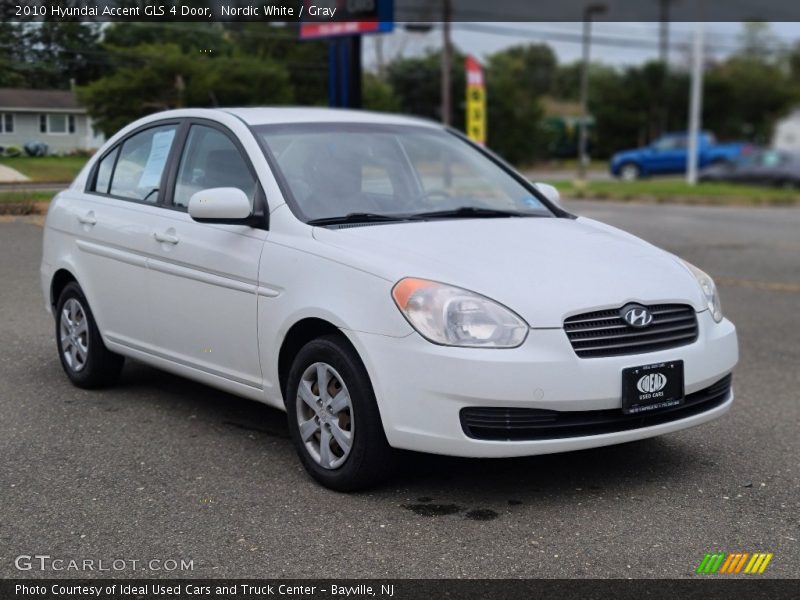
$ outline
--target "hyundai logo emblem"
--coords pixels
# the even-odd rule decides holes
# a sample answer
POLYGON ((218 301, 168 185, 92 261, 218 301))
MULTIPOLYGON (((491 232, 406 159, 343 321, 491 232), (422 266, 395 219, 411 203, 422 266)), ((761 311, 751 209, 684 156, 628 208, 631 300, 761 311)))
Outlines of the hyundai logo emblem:
POLYGON ((653 316, 646 307, 636 304, 629 304, 621 309, 620 314, 623 320, 629 325, 636 328, 643 328, 649 326, 653 321, 653 316))

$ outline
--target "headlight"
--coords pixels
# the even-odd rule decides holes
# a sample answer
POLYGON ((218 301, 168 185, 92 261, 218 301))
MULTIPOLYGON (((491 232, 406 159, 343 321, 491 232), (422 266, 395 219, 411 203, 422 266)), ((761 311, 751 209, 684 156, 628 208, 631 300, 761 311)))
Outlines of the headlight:
POLYGON ((686 261, 682 261, 696 278, 705 297, 708 308, 715 322, 719 323, 723 317, 721 310, 721 305, 718 292, 715 284, 712 278, 708 274, 686 261))
POLYGON ((403 278, 392 288, 392 295, 398 307, 417 332, 432 343, 450 346, 494 348, 512 348, 520 346, 525 340, 529 327, 522 319, 507 308, 481 295, 459 288, 427 280, 412 278, 403 278))

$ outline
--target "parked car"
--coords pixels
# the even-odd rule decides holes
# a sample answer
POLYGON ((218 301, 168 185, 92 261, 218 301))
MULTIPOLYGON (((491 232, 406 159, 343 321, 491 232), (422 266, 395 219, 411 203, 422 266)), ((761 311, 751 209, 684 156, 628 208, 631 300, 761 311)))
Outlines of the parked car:
MULTIPOLYGON (((686 133, 670 133, 662 136, 648 146, 636 149, 622 151, 613 155, 609 165, 611 174, 624 180, 632 180, 653 175, 682 173, 686 171, 688 152, 688 137, 686 133)), ((741 143, 717 144, 713 134, 703 131, 698 137, 698 164, 700 168, 734 161, 750 148, 749 144, 741 143)))
POLYGON ((52 201, 45 223, 41 279, 46 305, 55 317, 57 355, 69 380, 86 389, 114 383, 127 357, 287 411, 290 434, 304 467, 318 482, 337 490, 358 489, 385 477, 399 449, 469 457, 508 457, 574 450, 638 440, 705 423, 725 413, 732 404, 731 372, 738 359, 736 329, 722 314, 714 281, 699 269, 620 230, 563 210, 554 187, 533 185, 490 152, 435 123, 392 115, 321 109, 253 109, 173 110, 143 118, 121 130, 92 158, 73 183, 52 201))
POLYGON ((736 161, 708 167, 700 172, 699 177, 701 181, 729 182, 776 186, 783 187, 795 187, 800 186, 800 155, 784 151, 770 149, 766 149, 747 154, 742 156, 736 161))

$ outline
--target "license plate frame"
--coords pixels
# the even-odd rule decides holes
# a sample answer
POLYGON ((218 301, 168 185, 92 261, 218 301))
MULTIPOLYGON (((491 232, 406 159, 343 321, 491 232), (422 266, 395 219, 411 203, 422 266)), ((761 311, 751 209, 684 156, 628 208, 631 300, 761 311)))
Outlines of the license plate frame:
POLYGON ((655 363, 622 369, 622 413, 628 415, 642 415, 674 408, 684 404, 685 400, 684 385, 684 364, 682 360, 655 363))

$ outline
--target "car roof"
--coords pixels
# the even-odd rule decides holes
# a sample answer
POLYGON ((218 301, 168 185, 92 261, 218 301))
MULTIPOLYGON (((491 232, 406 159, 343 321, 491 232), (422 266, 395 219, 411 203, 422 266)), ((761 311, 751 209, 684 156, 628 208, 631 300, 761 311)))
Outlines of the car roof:
POLYGON ((240 108, 226 108, 214 109, 234 115, 250 125, 282 124, 287 123, 311 123, 334 122, 412 125, 440 128, 440 124, 428 120, 392 114, 358 110, 338 109, 315 107, 242 107, 240 108))

